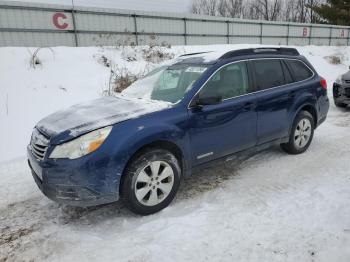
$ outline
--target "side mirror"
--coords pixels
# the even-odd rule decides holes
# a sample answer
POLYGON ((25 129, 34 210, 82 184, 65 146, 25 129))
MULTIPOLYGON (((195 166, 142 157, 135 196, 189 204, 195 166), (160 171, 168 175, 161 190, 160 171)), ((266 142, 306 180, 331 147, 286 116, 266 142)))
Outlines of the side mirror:
POLYGON ((222 96, 218 95, 212 95, 214 96, 201 97, 197 97, 194 102, 195 102, 194 104, 198 106, 213 105, 220 104, 222 101, 222 96))

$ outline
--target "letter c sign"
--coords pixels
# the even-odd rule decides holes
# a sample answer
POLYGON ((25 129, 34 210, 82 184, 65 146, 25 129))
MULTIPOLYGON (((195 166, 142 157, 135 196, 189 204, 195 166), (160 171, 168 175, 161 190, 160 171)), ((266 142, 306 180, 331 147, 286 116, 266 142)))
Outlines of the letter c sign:
POLYGON ((52 18, 52 21, 55 27, 59 29, 63 29, 62 30, 67 28, 68 27, 68 23, 67 23, 63 21, 67 19, 67 16, 63 13, 55 13, 52 18))

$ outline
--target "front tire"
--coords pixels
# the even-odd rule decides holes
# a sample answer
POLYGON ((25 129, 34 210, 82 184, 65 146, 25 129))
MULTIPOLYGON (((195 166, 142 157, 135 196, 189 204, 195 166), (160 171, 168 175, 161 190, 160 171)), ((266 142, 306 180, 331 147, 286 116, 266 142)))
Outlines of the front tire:
POLYGON ((142 215, 147 215, 155 213, 167 207, 173 200, 179 188, 181 177, 181 170, 178 159, 169 151, 161 149, 151 149, 138 154, 131 162, 126 169, 124 175, 121 186, 121 197, 127 207, 134 213, 142 215))
POLYGON ((313 138, 314 133, 315 123, 313 116, 309 112, 305 111, 301 111, 296 117, 293 123, 289 140, 289 143, 281 144, 281 148, 286 152, 290 154, 300 154, 306 151, 310 145, 313 138))

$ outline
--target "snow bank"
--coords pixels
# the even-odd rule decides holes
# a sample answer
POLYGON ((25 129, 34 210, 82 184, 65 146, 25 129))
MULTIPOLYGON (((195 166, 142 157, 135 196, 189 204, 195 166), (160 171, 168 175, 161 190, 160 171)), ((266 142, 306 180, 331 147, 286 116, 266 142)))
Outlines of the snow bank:
MULTIPOLYGON (((110 69, 100 62, 102 56, 111 61, 116 67, 124 69, 134 74, 140 74, 155 67, 159 63, 151 63, 144 60, 140 52, 136 52, 127 48, 121 48, 81 47, 77 48, 63 47, 58 47, 50 49, 41 49, 37 55, 41 64, 37 65, 35 69, 30 66, 30 61, 35 48, 9 48, 0 48, 0 137, 5 138, 0 149, 0 162, 23 156, 26 151, 26 146, 29 141, 32 129, 37 122, 44 117, 56 111, 74 104, 100 97, 108 89, 110 77, 110 69), (127 61, 131 56, 133 61, 127 61)), ((330 65, 324 57, 336 54, 342 54, 344 58, 349 58, 350 48, 346 47, 326 47, 309 46, 305 47, 298 47, 299 51, 308 58, 320 74, 326 78, 330 85, 338 75, 347 71, 347 65, 343 64, 337 65, 330 65)), ((173 47, 170 51, 176 56, 186 53, 213 51, 215 55, 233 49, 253 47, 250 45, 212 45, 210 46, 181 46, 173 47)))

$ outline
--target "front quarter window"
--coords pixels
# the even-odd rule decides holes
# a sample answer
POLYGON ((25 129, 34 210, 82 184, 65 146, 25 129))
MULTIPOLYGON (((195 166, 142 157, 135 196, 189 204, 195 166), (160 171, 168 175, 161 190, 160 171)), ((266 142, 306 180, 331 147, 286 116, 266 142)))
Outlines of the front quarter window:
POLYGON ((203 74, 207 67, 203 65, 190 65, 176 64, 178 65, 164 66, 152 71, 144 77, 133 84, 121 93, 127 97, 140 98, 164 101, 166 102, 175 103, 183 98, 186 92, 190 90, 197 79, 203 74))

